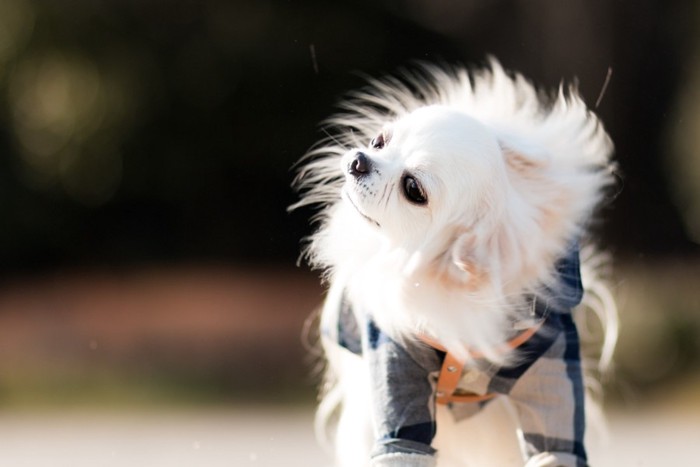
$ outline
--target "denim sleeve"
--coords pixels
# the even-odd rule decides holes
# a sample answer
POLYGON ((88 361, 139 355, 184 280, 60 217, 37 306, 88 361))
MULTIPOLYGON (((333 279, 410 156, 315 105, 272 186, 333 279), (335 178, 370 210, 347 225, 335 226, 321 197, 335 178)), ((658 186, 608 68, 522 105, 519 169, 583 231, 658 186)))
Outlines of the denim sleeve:
MULTIPOLYGON (((376 439, 373 455, 375 462, 381 459, 388 461, 403 459, 405 463, 410 459, 412 463, 403 465, 429 465, 425 456, 433 457, 435 451, 431 446, 436 430, 433 372, 439 370, 440 360, 436 351, 418 342, 397 342, 379 329, 372 320, 368 318, 363 346, 363 353, 369 364, 372 387, 372 405, 376 439)), ((382 462, 375 465, 396 465, 391 463, 382 462)))
POLYGON ((552 293, 553 299, 552 305, 559 310, 569 310, 578 305, 581 301, 584 293, 582 284, 580 268, 579 247, 577 243, 571 245, 567 254, 560 259, 555 264, 555 269, 557 277, 557 294, 552 293))

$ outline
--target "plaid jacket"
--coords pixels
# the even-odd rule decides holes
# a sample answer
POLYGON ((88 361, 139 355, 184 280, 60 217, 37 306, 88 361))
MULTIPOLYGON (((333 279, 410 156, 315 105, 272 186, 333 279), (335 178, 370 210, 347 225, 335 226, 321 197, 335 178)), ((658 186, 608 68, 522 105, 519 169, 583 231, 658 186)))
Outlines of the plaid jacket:
MULTIPOLYGON (((556 265, 566 294, 546 300, 533 298, 535 314, 542 324, 531 338, 517 348, 520 357, 514 366, 498 367, 484 360, 471 361, 465 368, 459 384, 460 390, 480 395, 493 393, 506 396, 515 402, 523 435, 523 453, 529 465, 546 466, 587 466, 584 444, 584 390, 577 332, 570 310, 579 303, 583 295, 579 269, 578 249, 556 265)), ((416 340, 396 341, 377 327, 370 312, 358 313, 345 298, 340 304, 334 329, 322 329, 324 335, 346 349, 369 360, 373 394, 373 416, 377 436, 372 457, 374 466, 422 467, 435 465, 435 451, 431 446, 436 430, 435 415, 435 385, 445 354, 416 340)), ((489 401, 471 403, 453 403, 447 404, 457 419, 469 417, 484 407, 489 401)))

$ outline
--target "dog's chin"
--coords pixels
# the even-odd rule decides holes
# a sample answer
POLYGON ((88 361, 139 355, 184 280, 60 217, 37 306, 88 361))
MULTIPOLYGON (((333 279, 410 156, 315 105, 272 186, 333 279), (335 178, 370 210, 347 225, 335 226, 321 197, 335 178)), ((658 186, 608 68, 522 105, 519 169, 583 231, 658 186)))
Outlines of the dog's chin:
POLYGON ((380 223, 371 217, 366 214, 363 210, 359 208, 357 204, 353 199, 347 188, 342 189, 342 196, 345 201, 350 204, 361 217, 366 221, 372 225, 376 227, 381 227, 380 223))

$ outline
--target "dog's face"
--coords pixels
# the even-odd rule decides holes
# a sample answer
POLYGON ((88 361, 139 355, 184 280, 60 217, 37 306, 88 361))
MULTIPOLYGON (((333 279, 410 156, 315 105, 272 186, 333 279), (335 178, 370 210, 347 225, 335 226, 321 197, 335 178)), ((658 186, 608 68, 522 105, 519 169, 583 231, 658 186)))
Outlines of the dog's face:
POLYGON ((430 106, 416 110, 382 129, 367 147, 354 149, 345 154, 340 164, 346 179, 343 189, 343 198, 354 207, 362 218, 376 227, 393 243, 411 250, 421 248, 430 243, 445 243, 451 237, 466 229, 499 208, 505 184, 506 171, 502 151, 496 136, 485 126, 463 113, 442 106, 430 106))

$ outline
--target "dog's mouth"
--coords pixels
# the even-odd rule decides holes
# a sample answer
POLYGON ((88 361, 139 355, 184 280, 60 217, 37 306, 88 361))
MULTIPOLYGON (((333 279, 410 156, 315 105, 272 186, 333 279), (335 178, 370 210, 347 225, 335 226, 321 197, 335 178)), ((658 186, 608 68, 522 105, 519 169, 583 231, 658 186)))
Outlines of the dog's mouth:
POLYGON ((378 222, 367 215, 355 204, 347 190, 343 188, 342 193, 343 198, 350 203, 361 216, 366 220, 377 227, 382 227, 378 222))

